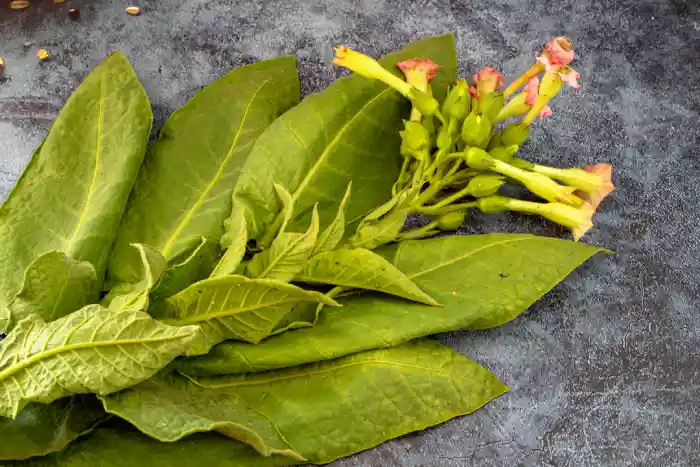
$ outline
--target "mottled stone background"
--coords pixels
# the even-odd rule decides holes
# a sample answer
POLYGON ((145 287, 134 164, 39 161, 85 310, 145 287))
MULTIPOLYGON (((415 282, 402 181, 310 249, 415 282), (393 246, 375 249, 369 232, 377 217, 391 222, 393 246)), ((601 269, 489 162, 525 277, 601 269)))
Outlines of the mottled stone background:
MULTIPOLYGON (((153 103, 158 126, 196 91, 235 66, 286 53, 298 56, 304 93, 325 88, 338 72, 329 66, 332 44, 342 43, 375 55, 391 51, 410 40, 456 30, 461 73, 470 75, 485 64, 500 68, 510 79, 527 67, 550 34, 567 34, 575 41, 583 88, 565 92, 553 104, 554 116, 538 126, 522 152, 530 159, 559 166, 579 166, 600 161, 614 163, 617 191, 605 202, 594 229, 584 240, 616 250, 615 256, 599 257, 578 270, 523 316, 496 331, 446 334, 438 338, 489 367, 513 389, 478 413, 399 439, 333 465, 343 466, 627 466, 700 466, 700 326, 698 322, 700 247, 697 225, 700 220, 700 57, 700 7, 696 0, 440 1, 273 1, 175 0, 143 1, 144 15, 128 18, 123 11, 126 1, 68 1, 62 5, 34 1, 34 7, 21 12, 0 9, 0 54, 6 59, 6 77, 0 81, 0 196, 4 199, 64 101, 89 70, 113 49, 122 49, 131 60, 153 103), (39 64, 34 54, 40 45, 49 51, 53 60, 39 64), (65 13, 70 6, 81 6, 81 22, 71 22, 65 13)), ((560 236, 567 233, 538 219, 506 216, 476 217, 464 231, 523 231, 560 236)))

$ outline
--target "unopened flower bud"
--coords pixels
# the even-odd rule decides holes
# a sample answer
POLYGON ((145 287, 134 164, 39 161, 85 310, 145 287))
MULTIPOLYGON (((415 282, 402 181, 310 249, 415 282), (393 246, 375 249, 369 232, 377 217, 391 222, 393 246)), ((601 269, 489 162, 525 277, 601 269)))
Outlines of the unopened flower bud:
POLYGON ((404 120, 405 129, 399 132, 402 139, 400 150, 400 153, 404 156, 411 156, 419 160, 423 159, 430 149, 430 135, 427 129, 418 122, 404 120))
POLYGON ((519 123, 515 123, 510 125, 506 126, 500 134, 500 145, 504 146, 519 145, 523 144, 527 139, 529 135, 529 126, 519 123))
POLYGON ((453 211, 440 216, 437 221, 437 227, 441 230, 446 231, 450 231, 455 230, 464 224, 466 211, 453 211))
POLYGON ((489 120, 482 116, 471 113, 464 121, 461 134, 462 138, 467 145, 482 148, 486 147, 491 136, 492 126, 489 120))
POLYGON ((426 92, 421 91, 416 88, 412 88, 407 95, 408 99, 410 99, 413 105, 422 115, 429 116, 435 115, 439 109, 439 101, 426 92))
POLYGON ((482 174, 474 177, 469 181, 466 188, 468 192, 468 195, 478 198, 490 196, 496 194, 500 188, 505 182, 505 180, 502 176, 493 174, 482 174))
POLYGON ((468 166, 474 169, 481 170, 488 170, 494 165, 494 161, 492 157, 485 151, 481 149, 474 147, 470 147, 465 150, 464 155, 464 160, 468 166))
POLYGON ((509 163, 513 160, 513 157, 517 152, 520 146, 516 145, 512 145, 507 147, 499 146, 493 148, 489 150, 489 154, 495 159, 503 161, 509 163))
POLYGON ((500 111, 504 103, 504 95, 500 92, 493 92, 479 97, 479 113, 489 119, 489 121, 493 121, 500 111))

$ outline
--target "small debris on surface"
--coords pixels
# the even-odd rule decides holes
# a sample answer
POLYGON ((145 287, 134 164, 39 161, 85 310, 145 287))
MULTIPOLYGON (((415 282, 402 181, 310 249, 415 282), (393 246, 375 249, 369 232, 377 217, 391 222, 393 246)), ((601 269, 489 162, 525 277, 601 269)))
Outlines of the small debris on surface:
POLYGON ((44 49, 39 49, 36 55, 37 55, 38 58, 42 60, 47 60, 49 57, 49 53, 44 49))
POLYGON ((4 65, 4 61, 2 57, 0 57, 0 76, 1 78, 4 73, 4 69, 5 67, 4 65))
POLYGON ((29 0, 14 0, 10 2, 9 7, 16 10, 22 9, 26 8, 30 6, 30 4, 29 0))
POLYGON ((141 11, 142 10, 138 7, 134 6, 130 6, 125 9, 126 13, 133 16, 137 16, 140 15, 141 11))
POLYGON ((68 15, 71 19, 75 20, 79 19, 80 15, 80 11, 79 8, 70 8, 68 11, 68 15))
POLYGON ((54 0, 56 4, 57 3, 58 4, 63 3, 66 1, 64 0, 54 0))

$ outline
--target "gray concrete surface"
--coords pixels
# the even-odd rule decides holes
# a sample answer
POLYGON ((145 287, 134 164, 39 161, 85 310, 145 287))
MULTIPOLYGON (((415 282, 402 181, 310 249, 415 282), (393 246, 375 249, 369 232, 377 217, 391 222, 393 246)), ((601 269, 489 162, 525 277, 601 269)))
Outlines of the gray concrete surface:
MULTIPOLYGON (((446 334, 438 338, 486 365, 511 386, 512 391, 472 416, 459 418, 422 433, 414 433, 333 465, 342 466, 674 466, 700 465, 697 432, 700 427, 700 326, 698 322, 700 247, 697 225, 700 220, 700 126, 700 7, 693 0, 441 1, 278 1, 168 0, 141 2, 145 13, 136 19, 123 14, 124 1, 69 1, 62 5, 34 1, 34 8, 20 12, 0 9, 0 54, 6 59, 7 75, 0 83, 0 196, 5 197, 62 104, 89 69, 113 49, 121 49, 131 59, 153 103, 158 124, 200 88, 236 65, 283 54, 297 54, 304 93, 320 89, 333 80, 336 70, 329 66, 332 44, 343 43, 373 54, 388 52, 415 38, 456 30, 461 73, 470 75, 486 64, 497 67, 512 77, 528 65, 547 36, 566 33, 576 42, 583 88, 566 92, 553 104, 554 116, 538 126, 523 152, 532 160, 560 166, 579 166, 599 161, 614 163, 617 191, 606 200, 592 232, 584 240, 616 250, 616 256, 598 258, 583 267, 512 324, 490 332, 446 334), (52 61, 38 64, 33 54, 39 45, 51 52, 52 61), (71 22, 65 12, 70 5, 82 8, 81 22, 71 22)), ((525 231, 548 235, 565 235, 564 231, 539 220, 505 215, 474 218, 464 231, 525 231)))

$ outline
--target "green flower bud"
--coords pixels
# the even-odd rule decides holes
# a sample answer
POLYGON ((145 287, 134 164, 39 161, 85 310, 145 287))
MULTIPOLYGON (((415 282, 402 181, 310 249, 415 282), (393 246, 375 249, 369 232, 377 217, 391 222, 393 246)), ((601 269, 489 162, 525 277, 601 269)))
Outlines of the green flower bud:
POLYGON ((440 230, 447 231, 455 230, 464 224, 466 212, 461 210, 459 211, 453 211, 445 214, 439 217, 437 221, 437 226, 440 230))
POLYGON ((510 198, 505 197, 501 196, 488 196, 490 197, 479 198, 476 202, 477 207, 484 213, 494 213, 503 212, 509 210, 510 198))
POLYGON ((526 141, 529 135, 529 126, 519 123, 515 123, 506 127, 500 134, 500 145, 503 146, 520 145, 526 141))
POLYGON ((439 102, 429 94, 421 91, 416 88, 412 88, 407 97, 410 99, 414 107, 423 115, 428 116, 433 116, 439 109, 439 102))
POLYGON ((465 143, 469 146, 473 146, 479 148, 485 148, 488 143, 491 136, 492 126, 490 122, 487 118, 471 113, 465 120, 463 124, 461 136, 465 143))
POLYGON ((427 129, 419 122, 404 120, 405 130, 400 132, 402 140, 400 149, 400 153, 405 157, 412 156, 419 160, 423 159, 430 149, 430 135, 427 129))
POLYGON ((504 97, 502 93, 498 92, 491 92, 479 97, 479 113, 489 119, 489 121, 494 121, 504 104, 504 97))
POLYGON ((505 180, 502 176, 493 174, 484 174, 482 175, 477 175, 469 181, 466 188, 469 195, 479 198, 490 196, 496 194, 500 188, 505 182, 505 180))
POLYGON ((471 96, 468 90, 468 85, 465 79, 460 79, 455 86, 452 87, 442 106, 442 112, 445 117, 452 117, 461 120, 466 117, 470 110, 471 96))
POLYGON ((487 170, 492 167, 494 163, 493 159, 488 153, 481 149, 473 147, 469 147, 464 153, 464 159, 468 166, 474 169, 481 170, 487 170))
POLYGON ((503 161, 508 163, 512 163, 513 157, 517 152, 520 146, 517 145, 510 145, 512 146, 505 147, 501 146, 495 147, 489 150, 489 153, 494 159, 503 161))
POLYGON ((449 120, 448 125, 441 126, 437 138, 437 148, 449 150, 456 141, 459 131, 459 123, 456 118, 451 117, 449 120))

